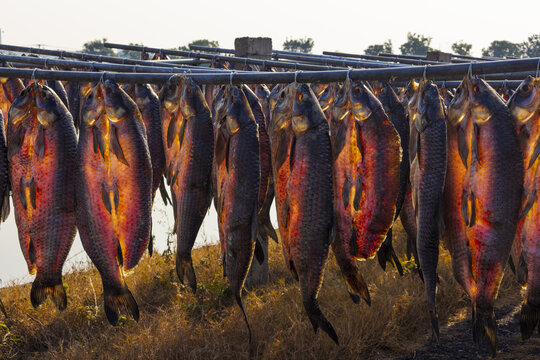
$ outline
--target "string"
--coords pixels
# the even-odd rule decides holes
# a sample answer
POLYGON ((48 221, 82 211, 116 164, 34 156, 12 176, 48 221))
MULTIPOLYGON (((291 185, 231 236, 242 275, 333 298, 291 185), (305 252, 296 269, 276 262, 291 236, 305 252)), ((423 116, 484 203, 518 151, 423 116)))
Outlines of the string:
POLYGON ((106 72, 103 72, 100 78, 99 83, 103 83, 105 76, 106 72))
POLYGON ((423 77, 423 78, 424 83, 427 79, 426 77, 427 69, 428 65, 426 65, 424 66, 423 77))
POLYGON ((350 81, 350 73, 352 69, 353 68, 349 68, 346 75, 346 81, 350 81))
POLYGON ((232 87, 234 86, 233 83, 233 77, 235 73, 235 71, 231 71, 230 74, 230 79, 229 77, 230 82, 230 86, 232 87))
POLYGON ((31 81, 33 81, 33 83, 37 85, 37 80, 36 82, 35 74, 38 69, 36 68, 35 68, 32 73, 31 77, 31 81))
POLYGON ((299 73, 303 72, 301 70, 299 71, 295 71, 294 82, 296 85, 297 83, 297 79, 298 73, 299 73))

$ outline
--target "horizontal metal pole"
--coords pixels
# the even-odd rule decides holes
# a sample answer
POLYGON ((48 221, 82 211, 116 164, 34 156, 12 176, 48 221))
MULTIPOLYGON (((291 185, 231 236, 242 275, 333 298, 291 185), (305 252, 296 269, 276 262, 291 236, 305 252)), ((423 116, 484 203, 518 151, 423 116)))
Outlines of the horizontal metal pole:
MULTIPOLYGON (((522 82, 517 80, 506 81, 496 80, 486 80, 489 85, 496 89, 503 86, 503 85, 509 88, 514 89, 518 87, 522 82)), ((461 81, 434 81, 435 84, 440 87, 453 88, 457 88, 461 83, 461 81)), ((398 87, 406 87, 408 84, 408 82, 391 82, 391 85, 398 87)))
MULTIPOLYGON (((0 44, 0 50, 5 50, 26 53, 64 57, 78 59, 88 61, 106 62, 119 64, 140 65, 144 65, 151 66, 156 63, 156 61, 148 60, 137 60, 133 59, 99 55, 76 52, 63 51, 59 50, 53 50, 38 48, 26 47, 4 44, 0 44)), ((198 59, 188 59, 183 61, 187 64, 198 64, 198 59)), ((160 64, 157 66, 165 66, 174 67, 174 65, 160 64)))
POLYGON ((312 71, 323 70, 338 70, 343 69, 343 67, 321 66, 319 65, 305 64, 294 62, 270 60, 257 59, 242 57, 216 55, 207 53, 190 51, 174 50, 163 49, 121 44, 109 43, 104 43, 104 47, 119 49, 137 51, 160 52, 164 54, 188 57, 196 57, 205 59, 225 61, 233 63, 256 65, 262 66, 279 67, 289 69, 312 71))
POLYGON ((191 50, 201 51, 212 52, 222 53, 235 54, 235 50, 234 49, 230 49, 215 47, 204 46, 196 45, 188 45, 191 50))
MULTIPOLYGON (((531 58, 529 59, 508 60, 462 64, 446 64, 421 67, 415 66, 397 68, 319 71, 305 72, 254 72, 191 74, 190 77, 200 84, 259 84, 290 83, 296 81, 300 83, 310 83, 314 82, 325 83, 343 81, 348 77, 355 81, 406 81, 425 77, 432 80, 460 80, 470 71, 473 75, 492 74, 519 71, 535 71, 540 58, 531 58)), ((121 83, 165 83, 171 74, 141 73, 111 73, 60 71, 0 68, 0 77, 8 77, 31 78, 33 73, 37 79, 54 80, 81 81, 97 81, 101 78, 111 79, 121 83)))
POLYGON ((327 51, 323 51, 323 54, 328 55, 334 56, 338 56, 352 58, 356 58, 372 60, 388 61, 397 62, 404 64, 417 65, 440 64, 440 62, 423 60, 412 59, 408 59, 396 57, 390 57, 370 55, 355 54, 338 52, 327 51))
POLYGON ((93 70, 99 70, 119 72, 131 72, 164 73, 183 73, 181 72, 196 73, 223 72, 229 73, 229 70, 196 67, 192 66, 179 65, 176 67, 167 67, 136 65, 128 65, 105 63, 78 61, 59 59, 52 59, 24 56, 2 55, 0 53, 0 60, 11 62, 28 64, 27 67, 31 67, 29 65, 50 66, 62 68, 73 68, 93 70))
POLYGON ((361 61, 343 58, 333 58, 328 56, 314 55, 308 55, 300 53, 294 55, 290 54, 279 53, 272 56, 285 59, 301 61, 308 62, 312 62, 320 64, 336 66, 345 68, 348 67, 379 68, 385 68, 405 66, 406 65, 388 62, 366 61, 361 61))

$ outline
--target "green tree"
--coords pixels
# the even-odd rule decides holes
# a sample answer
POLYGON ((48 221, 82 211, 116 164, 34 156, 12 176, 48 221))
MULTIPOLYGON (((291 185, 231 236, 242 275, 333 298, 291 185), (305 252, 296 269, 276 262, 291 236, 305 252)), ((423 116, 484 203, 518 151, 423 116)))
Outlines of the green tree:
POLYGON ((393 53, 393 49, 392 42, 389 38, 387 41, 382 44, 374 44, 367 47, 363 52, 367 55, 377 55, 381 53, 393 53))
POLYGON ((190 45, 194 45, 210 47, 219 47, 219 42, 217 41, 211 41, 207 39, 198 39, 200 40, 195 40, 191 42, 186 46, 185 45, 181 46, 178 47, 179 50, 188 51, 190 51, 190 45))
POLYGON ((86 42, 83 46, 82 52, 86 53, 93 54, 108 56, 115 56, 115 53, 113 49, 104 47, 103 43, 107 42, 107 38, 104 38, 100 40, 98 39, 86 42))
POLYGON ((306 53, 311 53, 312 50, 314 46, 314 40, 311 38, 295 39, 291 38, 287 38, 285 42, 283 44, 283 50, 288 51, 306 53))
POLYGON ((472 44, 466 43, 462 41, 458 41, 458 42, 452 44, 451 47, 452 51, 456 54, 469 56, 472 54, 470 53, 472 46, 472 44))
POLYGON ((540 34, 535 34, 531 36, 530 36, 527 41, 523 43, 523 50, 525 54, 529 57, 540 57, 540 34))
MULTIPOLYGON (((123 50, 123 49, 118 51, 118 56, 122 58, 140 59, 141 57, 141 53, 140 51, 128 50, 123 50)), ((138 46, 143 46, 143 44, 133 43, 129 43, 129 45, 138 46)))
POLYGON ((496 40, 492 41, 488 48, 482 49, 482 56, 505 58, 503 57, 520 57, 524 54, 523 44, 517 43, 513 43, 509 41, 503 40, 496 40))
POLYGON ((426 37, 422 35, 408 32, 407 35, 407 41, 400 46, 400 50, 402 54, 419 55, 426 55, 428 51, 430 51, 433 49, 430 46, 432 39, 431 37, 426 37))

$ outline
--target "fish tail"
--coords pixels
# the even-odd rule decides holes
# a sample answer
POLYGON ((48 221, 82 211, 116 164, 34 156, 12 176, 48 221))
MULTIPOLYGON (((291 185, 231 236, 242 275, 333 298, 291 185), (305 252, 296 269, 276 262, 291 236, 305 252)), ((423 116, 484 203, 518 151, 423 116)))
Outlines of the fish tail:
POLYGON ((252 334, 250 325, 242 302, 241 295, 241 290, 236 290, 238 291, 234 291, 235 300, 240 308, 245 322, 248 330, 249 339, 249 343, 251 346, 252 340, 252 334))
POLYGON ((8 318, 7 312, 3 303, 0 297, 0 310, 3 314, 5 318, 8 318))
POLYGON ((324 315, 320 309, 317 299, 312 298, 305 302, 304 301, 304 306, 315 333, 317 333, 319 326, 323 331, 327 333, 330 338, 339 346, 339 340, 337 335, 332 325, 324 315))
POLYGON ((487 339, 492 356, 495 357, 497 349, 497 343, 496 324, 493 313, 488 314, 481 312, 477 309, 473 311, 473 340, 478 344, 482 343, 487 339))
POLYGON ((148 245, 148 250, 149 256, 152 256, 153 254, 153 243, 152 226, 152 222, 150 222, 150 235, 148 245))
POLYGON ((61 277, 56 280, 50 281, 41 279, 38 275, 32 284, 30 295, 31 304, 35 309, 44 302, 48 298, 50 298, 57 308, 61 311, 65 310, 67 306, 67 297, 65 289, 63 285, 61 277))
POLYGON ((269 217, 267 220, 266 218, 262 225, 266 233, 267 237, 271 239, 277 244, 279 243, 278 235, 277 234, 272 224, 271 223, 269 217))
POLYGON ((387 262, 393 265, 397 270, 401 277, 403 274, 403 269, 401 264, 394 250, 392 243, 392 228, 390 228, 387 233, 386 239, 383 242, 377 253, 378 260, 379 264, 384 271, 386 271, 386 264, 387 262))
POLYGON ((526 340, 531 336, 535 329, 535 328, 539 326, 540 318, 540 307, 539 307, 525 301, 522 306, 520 317, 520 327, 522 336, 522 340, 526 340))
POLYGON ((197 288, 197 284, 196 277, 192 262, 192 259, 190 255, 184 256, 180 256, 177 252, 176 267, 176 271, 179 279, 182 284, 184 284, 184 277, 185 277, 187 284, 191 289, 194 294, 197 288))
POLYGON ((120 289, 108 287, 104 285, 104 307, 107 318, 110 324, 114 326, 118 325, 118 321, 120 313, 123 312, 131 316, 137 323, 139 319, 139 311, 137 303, 132 294, 126 286, 120 289))
POLYGON ((165 205, 166 207, 167 205, 168 204, 172 204, 172 202, 166 189, 163 178, 162 176, 159 187, 160 194, 165 205))
POLYGON ((369 290, 366 283, 364 279, 358 270, 352 274, 346 275, 344 276, 348 289, 349 294, 354 303, 359 304, 361 296, 369 307, 371 302, 369 290))

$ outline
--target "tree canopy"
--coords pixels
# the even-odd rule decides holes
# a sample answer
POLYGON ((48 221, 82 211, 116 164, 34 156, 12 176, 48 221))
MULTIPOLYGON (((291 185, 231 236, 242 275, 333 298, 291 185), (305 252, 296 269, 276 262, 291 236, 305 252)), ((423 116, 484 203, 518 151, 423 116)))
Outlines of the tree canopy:
POLYGON ((451 46, 452 51, 456 54, 468 56, 472 55, 471 54, 472 44, 466 43, 462 41, 454 42, 451 46))
POLYGON ((381 53, 393 53, 393 49, 392 42, 389 38, 387 41, 382 44, 374 44, 367 47, 363 52, 367 55, 377 55, 381 53))
POLYGON ((314 40, 311 38, 295 39, 291 38, 287 38, 285 42, 283 44, 283 50, 288 51, 298 52, 305 53, 311 53, 312 50, 314 46, 314 40))
POLYGON ((217 41, 205 39, 199 39, 191 42, 186 46, 179 46, 178 49, 181 50, 188 51, 190 50, 189 46, 192 45, 196 45, 210 47, 219 47, 219 42, 217 41))
POLYGON ((498 57, 502 58, 507 57, 521 57, 523 54, 523 44, 517 43, 513 43, 509 41, 505 40, 495 40, 486 48, 482 49, 482 55, 490 57, 498 57))
POLYGON ((540 34, 533 34, 535 35, 530 36, 527 41, 523 43, 523 51, 526 56, 531 57, 540 57, 540 34))
POLYGON ((113 49, 104 47, 103 43, 107 42, 107 38, 100 39, 98 39, 86 42, 83 46, 82 52, 93 54, 108 56, 115 56, 115 53, 113 49))
POLYGON ((430 46, 432 39, 431 37, 426 37, 420 34, 413 33, 409 32, 407 35, 407 41, 400 46, 400 50, 402 54, 417 55, 426 55, 428 51, 430 51, 433 49, 430 46))

